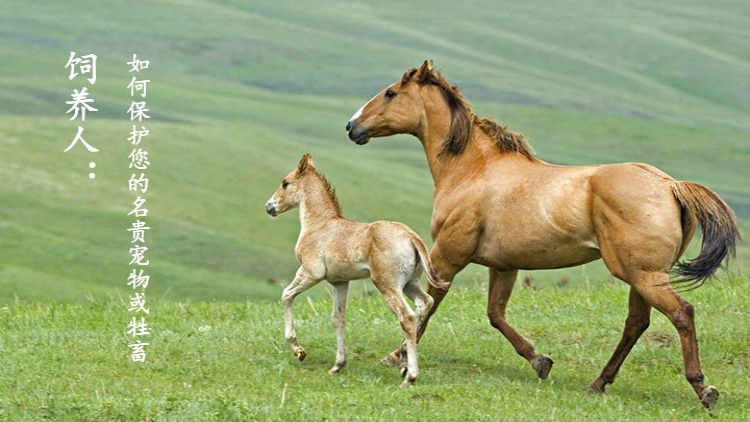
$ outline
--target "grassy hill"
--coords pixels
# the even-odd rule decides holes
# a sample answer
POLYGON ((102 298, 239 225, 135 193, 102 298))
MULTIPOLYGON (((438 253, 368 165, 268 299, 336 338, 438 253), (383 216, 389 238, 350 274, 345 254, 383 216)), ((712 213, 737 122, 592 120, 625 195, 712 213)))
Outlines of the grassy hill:
MULTIPOLYGON (((265 280, 289 281, 296 267, 293 250, 299 224, 294 213, 271 222, 261 207, 303 152, 310 152, 336 188, 347 216, 363 220, 391 219, 404 221, 428 240, 432 185, 419 144, 410 137, 376 140, 362 149, 347 141, 343 128, 350 115, 374 93, 429 57, 451 82, 461 87, 479 114, 494 116, 512 129, 525 133, 542 159, 564 165, 644 160, 679 178, 704 183, 722 194, 738 213, 745 234, 750 226, 750 96, 750 11, 743 0, 722 2, 721 8, 700 1, 622 2, 534 0, 512 5, 480 0, 470 7, 448 2, 379 2, 377 6, 358 1, 308 2, 195 1, 155 1, 144 4, 110 1, 51 2, 31 1, 5 4, 0 22, 0 171, 0 303, 22 300, 84 301, 87 297, 115 297, 124 290, 129 260, 129 208, 134 196, 127 191, 129 77, 125 63, 135 53, 151 61, 148 103, 152 113, 146 146, 150 154, 149 224, 150 294, 166 299, 220 300, 277 299, 281 287, 265 280), (90 155, 81 150, 63 154, 77 127, 64 112, 71 92, 84 84, 80 79, 69 81, 64 67, 70 51, 99 56, 98 82, 89 89, 100 111, 87 116, 85 137, 102 151, 96 155, 97 179, 88 180, 90 155)), ((599 263, 580 268, 532 274, 544 286, 567 274, 573 283, 596 282, 610 278, 599 263)), ((486 274, 473 267, 462 273, 459 284, 472 285, 486 274)), ((742 272, 750 258, 750 249, 742 245, 732 271, 742 272)))
POLYGON ((4 420, 188 420, 192 421, 381 420, 543 420, 700 420, 745 421, 750 410, 750 388, 747 383, 750 358, 745 314, 750 302, 746 279, 735 278, 690 293, 698 320, 702 367, 708 381, 722 392, 717 408, 711 414, 702 408, 684 377, 678 336, 665 317, 655 314, 650 327, 630 354, 618 376, 605 395, 590 395, 583 390, 599 373, 617 344, 626 312, 626 285, 616 282, 567 288, 519 289, 509 309, 509 321, 556 362, 549 379, 543 382, 486 320, 484 287, 455 292, 447 298, 420 345, 420 378, 414 386, 402 390, 397 370, 378 363, 401 339, 398 324, 379 295, 354 297, 349 303, 346 340, 348 364, 338 376, 327 373, 335 358, 335 335, 329 321, 330 300, 299 300, 295 308, 298 335, 308 357, 299 363, 283 339, 281 308, 275 304, 254 302, 184 303, 153 301, 152 306, 153 331, 147 364, 128 364, 127 339, 121 332, 122 323, 130 318, 122 302, 106 300, 83 303, 34 304, 14 302, 0 310, 0 330, 7 341, 0 343, 0 417, 4 420))

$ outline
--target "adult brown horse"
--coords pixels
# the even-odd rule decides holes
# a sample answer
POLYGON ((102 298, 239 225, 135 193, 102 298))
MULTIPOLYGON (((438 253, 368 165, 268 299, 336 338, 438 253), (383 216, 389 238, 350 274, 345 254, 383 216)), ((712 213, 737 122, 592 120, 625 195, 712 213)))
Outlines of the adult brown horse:
MULTIPOLYGON (((676 181, 663 172, 647 164, 631 163, 594 166, 556 166, 537 159, 523 135, 510 131, 489 119, 477 117, 456 87, 449 84, 427 61, 419 68, 407 69, 402 78, 384 89, 355 113, 347 125, 349 139, 362 146, 372 138, 408 132, 421 141, 435 185, 431 232, 434 244, 429 256, 442 280, 451 283, 456 274, 472 262, 487 266, 490 274, 487 313, 492 326, 498 329, 544 380, 549 374, 553 361, 547 356, 536 353, 533 343, 519 334, 506 320, 505 310, 519 270, 548 269, 575 266, 601 258, 613 275, 631 285, 628 314, 620 343, 601 373, 588 387, 591 392, 604 392, 606 385, 611 384, 630 350, 649 325, 651 306, 665 314, 677 329, 681 341, 686 377, 704 406, 711 408, 720 396, 716 387, 705 385, 699 361, 693 306, 680 297, 669 282, 671 267, 682 281, 699 285, 712 276, 726 258, 733 255, 739 234, 732 210, 716 193, 696 183, 676 181), (690 261, 677 263, 700 224, 704 236, 699 256, 690 261)), ((436 303, 420 328, 420 337, 447 291, 427 286, 436 303)))

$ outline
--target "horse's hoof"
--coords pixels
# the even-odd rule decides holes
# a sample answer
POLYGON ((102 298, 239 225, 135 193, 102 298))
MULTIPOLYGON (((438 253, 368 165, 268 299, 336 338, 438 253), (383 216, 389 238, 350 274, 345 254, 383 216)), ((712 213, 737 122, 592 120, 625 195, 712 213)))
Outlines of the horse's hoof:
POLYGON ((606 383, 605 383, 599 379, 597 379, 589 385, 586 389, 587 392, 594 394, 601 394, 605 393, 605 391, 606 383))
POLYGON ((300 348, 300 349, 295 351, 295 355, 299 360, 300 361, 304 361, 305 357, 306 359, 306 354, 305 350, 300 348))
POLYGON ((717 389, 713 386, 707 386, 700 395, 700 399, 701 403, 704 407, 708 409, 712 409, 718 400, 720 394, 717 389))
POLYGON ((532 362, 532 367, 536 372, 539 378, 543 379, 547 379, 554 363, 552 359, 545 355, 538 355, 532 362))
POLYGON ((407 376, 408 372, 408 368, 407 367, 403 367, 401 368, 400 369, 400 374, 402 378, 405 378, 407 376))

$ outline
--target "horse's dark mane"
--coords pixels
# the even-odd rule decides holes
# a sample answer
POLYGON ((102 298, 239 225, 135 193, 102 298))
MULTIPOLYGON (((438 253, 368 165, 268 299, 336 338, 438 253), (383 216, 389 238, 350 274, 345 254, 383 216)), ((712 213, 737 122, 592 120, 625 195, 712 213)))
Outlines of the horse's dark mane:
POLYGON ((486 134, 493 139, 500 150, 506 152, 515 152, 520 154, 531 160, 537 159, 531 146, 522 133, 515 132, 508 130, 506 126, 502 126, 492 119, 488 118, 480 118, 474 115, 474 123, 486 134))
MULTIPOLYGON (((471 136, 471 128, 475 125, 494 141, 499 149, 504 152, 516 152, 531 160, 536 160, 535 153, 523 134, 514 132, 499 124, 492 119, 479 117, 474 114, 471 106, 461 93, 458 87, 447 82, 439 72, 432 70, 420 73, 417 81, 420 85, 427 84, 433 85, 439 88, 449 107, 451 115, 451 125, 443 147, 443 154, 459 154, 463 152, 471 136)), ((416 69, 405 72, 404 79, 409 79, 416 73, 416 69)))
POLYGON ((342 215, 341 207, 334 189, 326 177, 315 169, 313 167, 313 174, 319 179, 323 186, 326 194, 331 201, 338 217, 341 217, 342 215))

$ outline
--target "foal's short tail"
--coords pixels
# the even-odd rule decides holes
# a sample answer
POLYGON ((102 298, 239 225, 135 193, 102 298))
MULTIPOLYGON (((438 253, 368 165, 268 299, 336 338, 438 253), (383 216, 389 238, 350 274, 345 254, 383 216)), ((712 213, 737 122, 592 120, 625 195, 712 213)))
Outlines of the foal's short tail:
POLYGON ((411 232, 410 234, 412 243, 417 253, 422 266, 427 276, 428 283, 434 287, 443 290, 448 290, 450 283, 442 281, 432 265, 431 261, 430 261, 426 246, 419 236, 415 233, 411 232))
MULTIPOLYGON (((674 182, 672 186, 672 190, 682 209, 683 215, 682 219, 683 229, 689 224, 694 226, 696 221, 700 224, 703 236, 699 255, 691 260, 679 263, 674 271, 678 278, 675 283, 686 283, 698 287, 704 283, 706 279, 710 278, 726 259, 736 257, 735 246, 740 237, 734 213, 728 205, 714 192, 702 185, 690 182, 674 182)), ((686 245, 691 239, 684 239, 686 245)))

